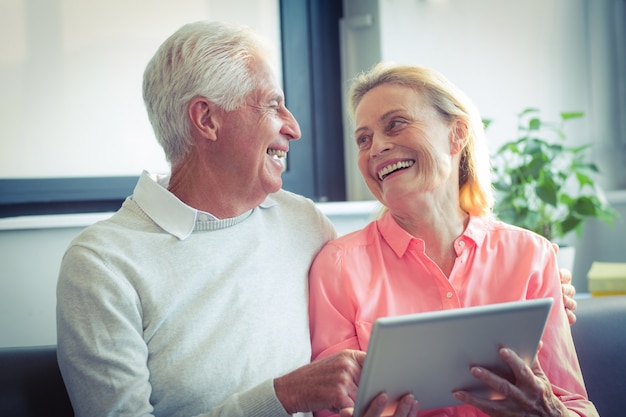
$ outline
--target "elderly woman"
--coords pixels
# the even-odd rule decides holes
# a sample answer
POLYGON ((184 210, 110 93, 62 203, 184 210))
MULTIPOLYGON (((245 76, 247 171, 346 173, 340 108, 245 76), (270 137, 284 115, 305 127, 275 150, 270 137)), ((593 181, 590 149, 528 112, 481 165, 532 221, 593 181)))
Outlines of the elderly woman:
POLYGON ((430 68, 381 64, 357 78, 351 91, 351 111, 355 124, 355 140, 358 147, 358 165, 369 189, 385 208, 382 215, 363 229, 328 243, 317 256, 310 271, 310 309, 313 355, 316 360, 344 348, 366 350, 373 322, 379 317, 548 297, 555 299, 537 358, 529 368, 514 351, 504 348, 499 353, 516 375, 516 383, 511 383, 479 366, 472 367, 471 374, 501 392, 505 399, 495 401, 475 397, 464 391, 451 394, 464 405, 441 409, 419 411, 419 416, 598 416, 597 411, 587 397, 563 303, 555 251, 549 241, 529 231, 497 221, 490 212, 493 202, 488 153, 481 116, 468 98, 444 77, 430 68))

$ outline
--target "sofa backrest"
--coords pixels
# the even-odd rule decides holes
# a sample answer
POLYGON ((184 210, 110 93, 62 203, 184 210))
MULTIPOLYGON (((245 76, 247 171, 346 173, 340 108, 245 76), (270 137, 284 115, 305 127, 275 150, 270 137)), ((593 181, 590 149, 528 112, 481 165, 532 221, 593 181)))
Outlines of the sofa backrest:
POLYGON ((626 295, 583 298, 577 299, 578 306, 576 311, 577 321, 571 328, 578 357, 582 370, 589 398, 596 406, 601 417, 622 417, 626 415, 626 295))
POLYGON ((66 417, 73 417, 74 415, 58 365, 55 346, 38 346, 35 347, 0 348, 0 416, 23 417, 41 417, 45 416, 66 417))
MULTIPOLYGON (((577 299, 578 307, 576 311, 577 321, 572 327, 572 333, 582 371, 590 400, 594 402, 601 417, 623 417, 626 409, 626 295, 617 296, 594 297, 577 299)), ((34 347, 0 348, 0 416, 25 417, 53 416, 58 417, 73 417, 74 414, 58 367, 55 346, 40 346, 34 347)))

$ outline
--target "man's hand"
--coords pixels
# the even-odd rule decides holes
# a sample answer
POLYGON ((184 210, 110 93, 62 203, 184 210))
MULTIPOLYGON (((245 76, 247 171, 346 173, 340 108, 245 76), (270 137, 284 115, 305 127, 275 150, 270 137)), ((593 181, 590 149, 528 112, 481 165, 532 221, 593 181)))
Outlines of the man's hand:
MULTIPOLYGON (((571 271, 563 268, 559 270, 559 273, 561 282, 561 286, 563 297, 563 301, 570 326, 576 322, 576 316, 574 312, 577 308, 577 304, 574 298, 576 291, 575 287, 571 284, 572 276, 571 271)), ((552 242, 552 246, 557 255, 559 251, 559 246, 552 242)))
MULTIPOLYGON (((326 409, 334 410, 343 417, 351 417, 355 403, 365 352, 354 350, 345 350, 299 368, 274 380, 274 387, 278 399, 288 413, 317 411, 326 409)), ((393 415, 395 417, 406 417, 417 416, 417 403, 412 395, 406 395, 399 400, 398 405, 393 415)), ((380 394, 372 402, 366 411, 364 417, 380 417, 388 404, 387 394, 380 394)))
POLYGON ((365 352, 353 350, 346 350, 301 367, 289 373, 274 380, 274 386, 277 397, 288 413, 307 412, 328 409, 338 410, 349 407, 354 407, 362 365, 365 357, 365 352))
POLYGON ((575 287, 571 283, 572 279, 572 275, 570 271, 566 269, 560 269, 559 272, 561 282, 561 286, 563 297, 563 301, 570 326, 576 322, 576 318, 575 311, 577 307, 577 303, 574 298, 576 291, 575 287))

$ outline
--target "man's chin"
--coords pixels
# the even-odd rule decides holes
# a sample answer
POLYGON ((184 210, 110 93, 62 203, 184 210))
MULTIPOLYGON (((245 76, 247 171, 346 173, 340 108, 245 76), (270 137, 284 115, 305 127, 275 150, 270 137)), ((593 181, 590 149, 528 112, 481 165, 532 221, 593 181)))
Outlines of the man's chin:
POLYGON ((281 189, 283 184, 282 179, 280 176, 276 179, 274 179, 264 187, 265 191, 269 194, 275 193, 281 189))

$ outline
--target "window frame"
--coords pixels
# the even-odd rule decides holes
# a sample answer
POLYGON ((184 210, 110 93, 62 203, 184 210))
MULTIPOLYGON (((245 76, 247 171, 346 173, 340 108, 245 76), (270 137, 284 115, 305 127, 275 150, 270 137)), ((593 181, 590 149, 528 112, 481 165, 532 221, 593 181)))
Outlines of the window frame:
MULTIPOLYGON (((283 188, 308 197, 315 201, 345 201, 346 192, 343 154, 339 40, 339 19, 343 16, 342 2, 334 0, 279 0, 284 84, 287 105, 299 122, 302 132, 302 139, 292 143, 288 157, 288 167, 283 175, 283 188)), ((108 212, 116 211, 132 192, 139 176, 133 176, 0 179, 0 218, 30 215, 108 212)))

